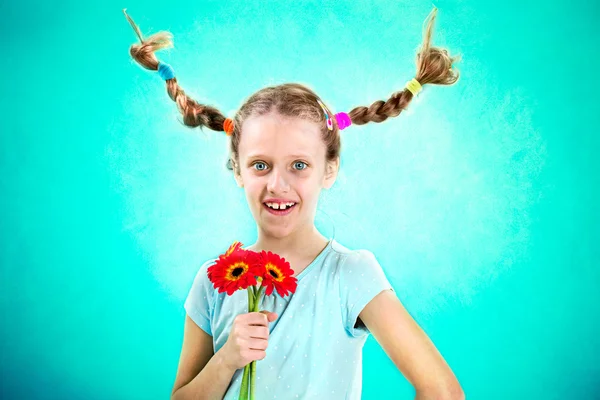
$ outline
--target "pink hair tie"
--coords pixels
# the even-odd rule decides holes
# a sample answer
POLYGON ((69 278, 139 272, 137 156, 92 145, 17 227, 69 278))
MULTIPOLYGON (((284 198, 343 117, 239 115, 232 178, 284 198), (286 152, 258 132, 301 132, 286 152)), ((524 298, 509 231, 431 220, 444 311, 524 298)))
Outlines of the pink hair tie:
POLYGON ((335 114, 335 116, 339 129, 342 130, 346 128, 352 124, 351 120, 348 114, 344 112, 340 112, 340 113, 335 114))

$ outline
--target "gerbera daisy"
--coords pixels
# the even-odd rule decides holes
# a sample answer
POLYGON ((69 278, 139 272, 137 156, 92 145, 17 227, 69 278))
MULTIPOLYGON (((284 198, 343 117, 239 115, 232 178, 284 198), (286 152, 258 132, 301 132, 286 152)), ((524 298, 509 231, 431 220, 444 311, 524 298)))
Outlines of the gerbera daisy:
MULTIPOLYGON (((218 259, 220 260, 225 258, 229 256, 235 252, 242 250, 241 247, 244 245, 240 242, 238 241, 234 241, 230 246, 226 252, 220 255, 219 255, 218 259)), ((208 274, 209 279, 212 281, 213 280, 211 274, 212 271, 210 267, 207 274, 208 274)))
POLYGON ((238 242, 234 242, 225 254, 219 256, 215 263, 209 267, 207 273, 210 280, 219 293, 226 292, 231 296, 236 290, 247 289, 249 286, 257 284, 256 276, 257 254, 253 252, 241 249, 242 244, 238 242))
POLYGON ((244 250, 240 248, 244 245, 241 242, 237 241, 235 241, 224 254, 219 256, 220 258, 228 256, 237 251, 244 250))
POLYGON ((266 289, 265 295, 271 295, 274 289, 278 292, 281 297, 285 297, 288 293, 294 293, 297 286, 297 278, 293 277, 292 276, 294 272, 289 263, 283 258, 276 254, 269 251, 268 252, 263 250, 259 255, 258 263, 256 273, 260 278, 261 285, 266 289))

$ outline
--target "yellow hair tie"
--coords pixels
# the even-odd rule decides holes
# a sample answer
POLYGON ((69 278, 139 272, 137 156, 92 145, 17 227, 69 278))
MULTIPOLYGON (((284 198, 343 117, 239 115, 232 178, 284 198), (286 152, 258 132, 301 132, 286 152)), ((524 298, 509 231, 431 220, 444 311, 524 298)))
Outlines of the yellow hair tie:
POLYGON ((407 89, 415 96, 422 90, 422 86, 421 85, 416 79, 417 78, 413 78, 412 80, 406 83, 406 89, 407 89))

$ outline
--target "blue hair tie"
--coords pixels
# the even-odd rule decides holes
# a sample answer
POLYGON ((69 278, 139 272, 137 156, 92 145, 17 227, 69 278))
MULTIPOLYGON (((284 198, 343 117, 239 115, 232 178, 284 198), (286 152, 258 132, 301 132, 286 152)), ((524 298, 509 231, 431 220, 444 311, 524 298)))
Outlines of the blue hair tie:
POLYGON ((175 78, 175 74, 173 69, 169 64, 163 63, 159 61, 158 66, 158 72, 162 79, 166 80, 175 78))

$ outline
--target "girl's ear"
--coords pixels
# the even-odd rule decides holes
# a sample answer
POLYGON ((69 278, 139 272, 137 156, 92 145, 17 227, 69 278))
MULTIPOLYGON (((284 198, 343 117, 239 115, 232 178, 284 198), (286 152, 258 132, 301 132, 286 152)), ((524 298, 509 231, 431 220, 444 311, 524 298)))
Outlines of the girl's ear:
POLYGON ((237 185, 241 188, 243 188, 243 181, 241 177, 241 176, 236 173, 234 173, 234 177, 237 183, 237 185))
POLYGON ((338 172, 340 163, 340 158, 338 157, 333 161, 328 161, 326 164, 326 170, 323 181, 323 188, 329 189, 334 183, 337 177, 338 172))
POLYGON ((242 188, 244 187, 242 178, 240 174, 238 173, 239 171, 237 164, 232 159, 232 164, 234 175, 234 179, 235 179, 238 186, 238 187, 242 188))
POLYGON ((244 186, 242 181, 236 174, 236 180, 238 187, 243 188, 244 186))

